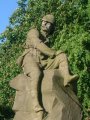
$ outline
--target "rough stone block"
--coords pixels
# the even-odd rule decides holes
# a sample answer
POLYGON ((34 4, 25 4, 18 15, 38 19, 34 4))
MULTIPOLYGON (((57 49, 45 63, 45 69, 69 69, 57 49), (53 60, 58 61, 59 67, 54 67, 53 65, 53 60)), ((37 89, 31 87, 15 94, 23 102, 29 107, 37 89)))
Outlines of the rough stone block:
MULTIPOLYGON (((64 87, 63 84, 63 79, 61 78, 59 70, 55 69, 57 70, 46 70, 44 71, 44 75, 43 79, 41 83, 41 90, 42 98, 40 98, 41 102, 43 105, 45 109, 48 113, 48 116, 43 120, 81 120, 82 117, 81 106, 78 100, 76 95, 75 94, 71 89, 70 87, 64 87)), ((28 83, 28 79, 29 78, 25 77, 22 79, 20 79, 21 75, 20 78, 18 75, 17 79, 11 80, 13 81, 9 84, 15 89, 16 89, 16 94, 15 101, 13 107, 13 108, 16 112, 14 119, 15 120, 34 120, 35 116, 35 113, 33 112, 32 105, 33 100, 31 98, 30 92, 28 87, 29 87, 27 83, 28 83), (19 88, 18 90, 19 86, 17 88, 17 84, 19 81, 19 84, 21 81, 22 85, 20 90, 19 88), (14 84, 15 82, 15 86, 14 84), (23 87, 23 91, 22 89, 23 87)))

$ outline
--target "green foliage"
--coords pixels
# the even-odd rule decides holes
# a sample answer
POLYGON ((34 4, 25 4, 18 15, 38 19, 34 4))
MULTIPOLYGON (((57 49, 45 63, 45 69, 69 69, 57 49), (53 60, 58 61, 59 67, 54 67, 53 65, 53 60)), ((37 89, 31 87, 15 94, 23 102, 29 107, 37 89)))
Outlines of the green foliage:
MULTIPOLYGON (((16 64, 16 61, 18 57, 22 53, 23 49, 23 43, 25 42, 27 31, 33 26, 37 26, 40 30, 41 19, 43 15, 50 13, 54 14, 54 15, 56 19, 55 27, 55 31, 53 35, 49 37, 51 47, 55 48, 57 50, 61 49, 67 53, 71 70, 73 74, 77 73, 80 77, 79 76, 78 87, 78 97, 83 107, 83 120, 88 116, 88 112, 87 111, 90 107, 90 92, 89 94, 90 88, 90 17, 88 7, 90 3, 90 1, 88 5, 88 1, 82 0, 81 1, 77 0, 64 0, 64 3, 59 0, 19 0, 18 3, 18 9, 14 12, 10 18, 10 23, 3 34, 1 34, 0 38, 3 42, 5 40, 7 41, 0 45, 0 105, 6 107, 12 107, 13 102, 14 98, 14 93, 15 91, 10 88, 9 85, 9 81, 22 71, 16 64)), ((3 116, 3 118, 8 119, 0 110, 0 117, 3 116)), ((9 113, 9 108, 8 111, 9 113)))

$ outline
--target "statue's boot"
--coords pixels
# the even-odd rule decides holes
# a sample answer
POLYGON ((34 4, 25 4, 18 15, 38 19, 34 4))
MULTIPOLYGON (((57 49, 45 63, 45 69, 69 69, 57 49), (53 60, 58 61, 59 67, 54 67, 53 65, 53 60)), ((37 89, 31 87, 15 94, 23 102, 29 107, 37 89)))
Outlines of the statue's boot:
POLYGON ((30 81, 30 87, 29 85, 31 96, 32 102, 33 112, 34 110, 36 114, 38 111, 43 111, 43 106, 42 108, 41 104, 39 100, 39 95, 38 97, 39 93, 39 90, 40 92, 39 87, 40 73, 34 70, 35 71, 33 71, 29 74, 28 75, 28 76, 30 79, 29 83, 30 81), (35 74, 34 75, 34 73, 35 73, 35 74))
POLYGON ((65 60, 61 62, 59 66, 59 68, 62 78, 63 76, 64 82, 64 86, 70 85, 68 84, 70 83, 77 80, 79 78, 78 75, 70 75, 68 66, 68 62, 67 59, 63 59, 65 60))
POLYGON ((31 95, 32 99, 33 109, 35 112, 42 111, 43 111, 43 109, 39 103, 38 96, 38 92, 36 91, 31 91, 31 95))
POLYGON ((44 107, 41 107, 40 103, 39 105, 38 95, 37 97, 38 93, 37 91, 31 91, 32 96, 33 100, 32 103, 33 101, 33 109, 35 113, 35 118, 32 120, 43 120, 43 117, 44 119, 47 115, 47 112, 42 108, 44 107))
POLYGON ((35 118, 32 120, 42 120, 46 118, 48 114, 47 113, 46 111, 39 111, 37 112, 36 113, 35 118))
POLYGON ((78 78, 78 75, 66 75, 68 76, 64 77, 64 86, 70 85, 68 84, 74 81, 78 80, 79 76, 78 78))
POLYGON ((35 113, 34 119, 32 120, 43 120, 45 112, 44 110, 39 103, 38 96, 36 95, 38 95, 37 91, 31 91, 32 101, 33 106, 33 110, 35 113))

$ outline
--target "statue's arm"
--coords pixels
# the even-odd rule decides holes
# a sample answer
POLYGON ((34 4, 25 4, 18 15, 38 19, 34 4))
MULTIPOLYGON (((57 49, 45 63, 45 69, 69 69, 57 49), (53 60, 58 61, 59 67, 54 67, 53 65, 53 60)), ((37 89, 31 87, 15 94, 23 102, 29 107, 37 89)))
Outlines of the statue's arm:
POLYGON ((36 48, 42 52, 44 54, 50 56, 55 56, 56 52, 56 51, 50 48, 42 42, 38 43, 40 44, 37 44, 36 48))
POLYGON ((28 39, 29 39, 32 46, 37 49, 42 53, 49 56, 55 56, 56 52, 56 51, 50 48, 41 41, 43 40, 40 40, 38 31, 35 29, 34 29, 30 31, 28 35, 28 39))

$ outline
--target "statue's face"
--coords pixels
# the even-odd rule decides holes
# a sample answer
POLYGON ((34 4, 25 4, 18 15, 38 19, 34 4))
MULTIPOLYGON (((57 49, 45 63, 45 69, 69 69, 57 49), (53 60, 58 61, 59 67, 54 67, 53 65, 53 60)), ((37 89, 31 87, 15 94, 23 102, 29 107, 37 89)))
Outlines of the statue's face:
POLYGON ((52 26, 52 24, 50 22, 46 21, 43 20, 42 22, 41 29, 46 32, 49 33, 50 33, 52 26))

